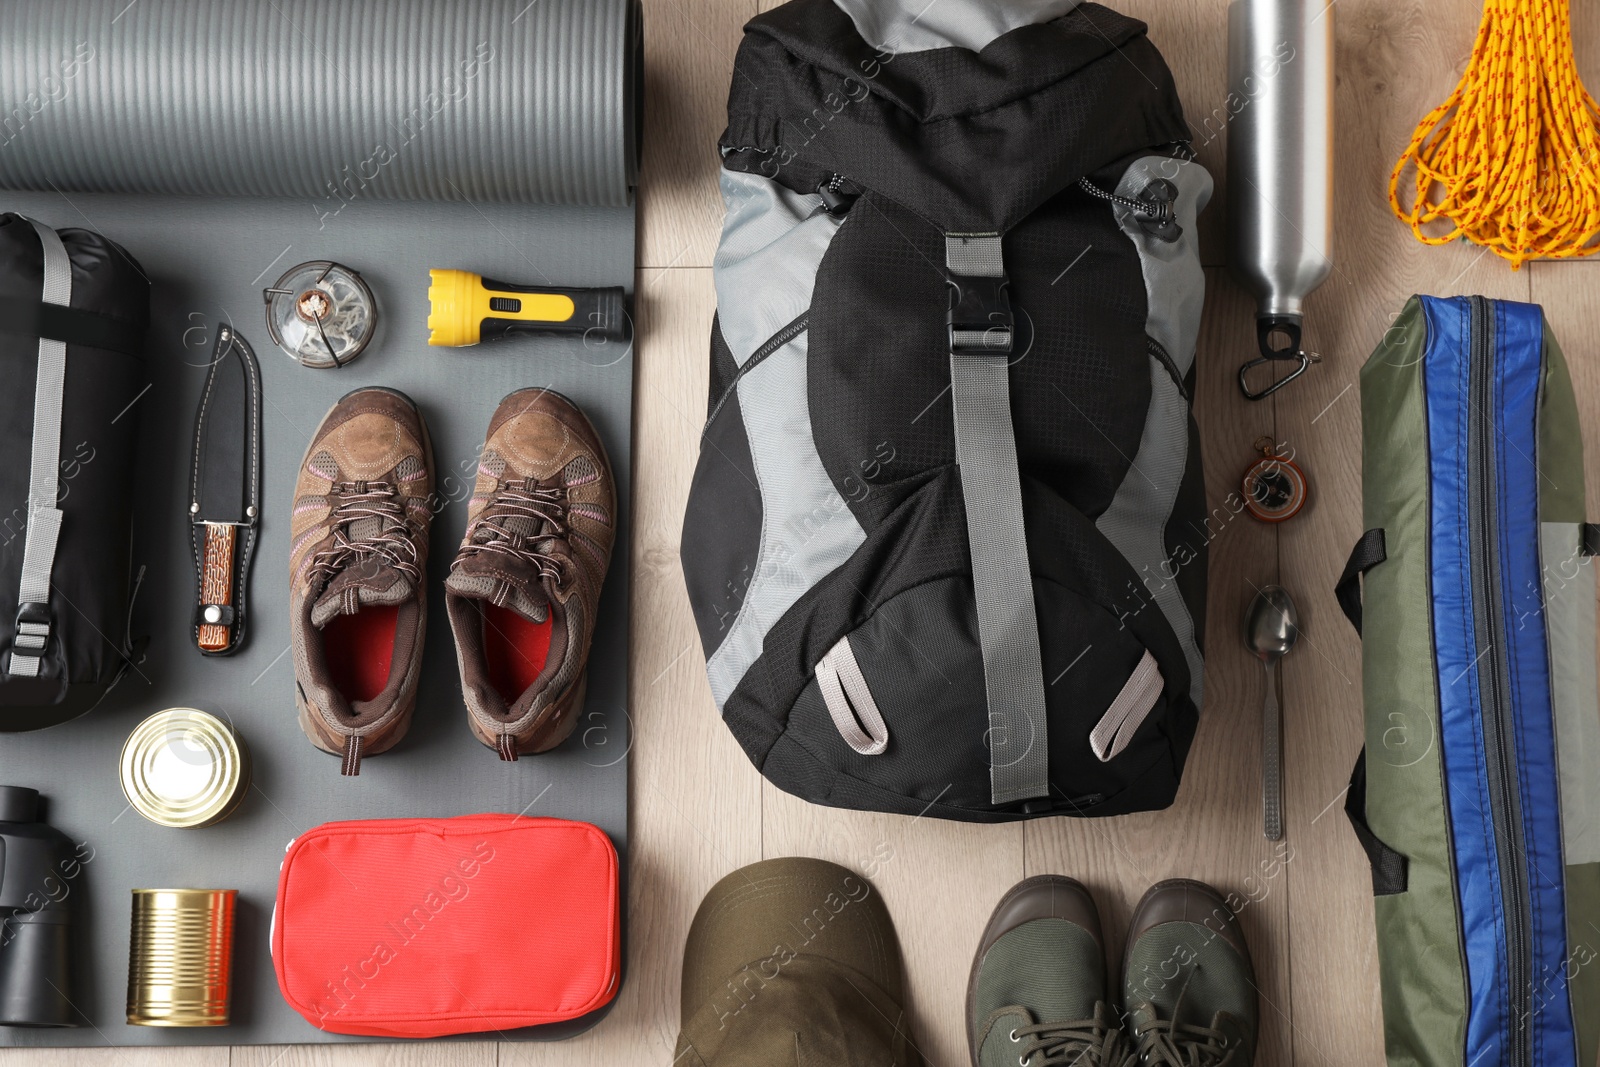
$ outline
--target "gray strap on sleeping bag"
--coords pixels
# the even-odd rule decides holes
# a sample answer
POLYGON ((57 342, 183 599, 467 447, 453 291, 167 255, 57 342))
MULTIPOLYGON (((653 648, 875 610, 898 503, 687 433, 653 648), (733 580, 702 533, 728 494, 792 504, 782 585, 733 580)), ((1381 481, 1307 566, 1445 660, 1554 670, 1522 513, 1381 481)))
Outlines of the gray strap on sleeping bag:
POLYGON ((1009 368, 1014 334, 999 234, 946 234, 946 262, 952 292, 949 335, 956 457, 960 468, 988 708, 992 801, 998 805, 1045 796, 1049 790, 1045 703, 1037 621, 1026 545, 1016 446, 1009 400, 1009 368))
MULTIPOLYGON (((66 344, 62 341, 40 337, 34 409, 27 521, 16 625, 9 675, 16 677, 37 677, 50 639, 52 619, 49 603, 52 570, 63 513, 57 508, 60 441, 66 365, 66 344)), ((56 231, 35 220, 29 219, 40 239, 43 252, 43 303, 70 307, 72 278, 70 260, 56 231)))

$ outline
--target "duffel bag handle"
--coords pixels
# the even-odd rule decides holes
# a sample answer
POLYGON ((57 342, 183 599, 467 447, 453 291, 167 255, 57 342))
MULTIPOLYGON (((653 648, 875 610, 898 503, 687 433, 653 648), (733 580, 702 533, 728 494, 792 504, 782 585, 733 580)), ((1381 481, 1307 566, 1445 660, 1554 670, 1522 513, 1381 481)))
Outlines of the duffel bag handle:
MULTIPOLYGON (((1365 747, 1356 760, 1345 798, 1346 815, 1369 861, 1374 895, 1381 896, 1406 892, 1408 883, 1408 858, 1391 848, 1371 831, 1366 818, 1366 788, 1365 747)), ((1335 588, 1336 596, 1342 610, 1360 635, 1362 629, 1362 577, 1372 567, 1386 560, 1386 539, 1382 527, 1364 531, 1353 548, 1335 588)))
POLYGON ((1335 588, 1336 596, 1342 610, 1360 635, 1362 629, 1362 602, 1361 577, 1372 567, 1386 560, 1386 540, 1383 528, 1374 528, 1364 532, 1353 548, 1335 588))
POLYGON ((1386 844, 1373 833, 1367 821, 1366 808, 1367 780, 1365 762, 1365 747, 1356 760, 1346 795, 1345 810, 1348 819, 1370 863, 1374 896, 1394 895, 1405 892, 1408 888, 1409 866, 1408 858, 1386 844))

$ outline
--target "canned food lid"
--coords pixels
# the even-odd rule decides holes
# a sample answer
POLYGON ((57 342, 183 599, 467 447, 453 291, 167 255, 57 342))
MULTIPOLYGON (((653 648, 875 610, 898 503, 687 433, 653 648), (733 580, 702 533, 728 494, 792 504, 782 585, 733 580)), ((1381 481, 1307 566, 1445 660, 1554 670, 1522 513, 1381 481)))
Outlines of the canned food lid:
POLYGON ((248 785, 248 755, 236 735, 225 723, 205 712, 190 708, 173 708, 154 714, 139 724, 125 743, 120 764, 121 785, 130 804, 145 818, 162 826, 197 827, 217 821, 229 814, 248 785))
POLYGON ((237 896, 238 891, 233 889, 175 888, 133 888, 130 893, 136 898, 154 898, 153 903, 158 906, 189 907, 193 906, 216 907, 228 906, 237 896))

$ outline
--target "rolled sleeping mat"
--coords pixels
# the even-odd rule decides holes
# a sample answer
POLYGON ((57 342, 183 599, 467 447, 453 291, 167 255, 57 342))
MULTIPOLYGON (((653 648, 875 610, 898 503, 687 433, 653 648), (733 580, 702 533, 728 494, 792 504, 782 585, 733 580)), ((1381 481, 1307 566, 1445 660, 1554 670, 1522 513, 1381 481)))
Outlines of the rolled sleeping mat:
POLYGON ((0 188, 175 195, 291 197, 327 202, 331 211, 357 198, 627 206, 636 185, 641 46, 638 0, 137 0, 8 0, 0 5, 0 188))

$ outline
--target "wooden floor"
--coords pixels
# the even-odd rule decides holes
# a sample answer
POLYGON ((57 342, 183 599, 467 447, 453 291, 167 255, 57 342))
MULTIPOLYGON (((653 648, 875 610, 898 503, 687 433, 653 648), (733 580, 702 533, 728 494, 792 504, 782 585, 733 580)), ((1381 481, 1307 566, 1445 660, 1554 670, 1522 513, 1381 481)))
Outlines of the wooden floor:
MULTIPOLYGON (((681 521, 705 405, 707 334, 714 303, 710 266, 721 220, 715 153, 740 26, 757 11, 757 0, 646 0, 647 103, 637 289, 640 327, 634 512, 633 675, 634 755, 631 920, 627 983, 611 1016, 590 1034, 560 1046, 473 1044, 7 1052, 7 1064, 104 1063, 310 1067, 314 1065, 669 1064, 676 1037, 682 939, 703 892, 730 869, 766 857, 805 853, 849 864, 885 853, 876 882, 895 917, 907 960, 916 1042, 933 1067, 965 1065, 962 996, 971 954, 988 912, 1005 888, 1028 874, 1066 872, 1091 886, 1115 941, 1145 886, 1168 876, 1201 877, 1237 895, 1258 968, 1263 1022, 1260 1067, 1359 1067, 1383 1062, 1368 873, 1340 806, 1360 735, 1359 648, 1331 593, 1348 548, 1361 530, 1358 368, 1411 293, 1484 295, 1542 302, 1571 362, 1589 433, 1590 494, 1600 488, 1600 263, 1535 264, 1516 273, 1474 246, 1423 248, 1387 212, 1388 171, 1419 117, 1447 94, 1463 67, 1478 23, 1478 0, 1337 0, 1337 271, 1308 304, 1309 344, 1325 361, 1273 401, 1251 405, 1239 399, 1232 374, 1253 345, 1252 307, 1221 266, 1223 132, 1206 116, 1225 114, 1225 0, 1117 0, 1111 5, 1144 19, 1175 72, 1202 159, 1219 181, 1219 194, 1205 220, 1210 285, 1200 351, 1197 407, 1212 505, 1234 488, 1258 435, 1271 434, 1294 449, 1314 481, 1314 504, 1278 533, 1242 517, 1224 525, 1212 544, 1207 704, 1178 803, 1169 811, 1100 821, 1051 820, 1010 827, 972 827, 811 807, 763 784, 719 721, 712 704, 677 557, 681 521), (1239 645, 1240 615, 1258 585, 1283 583, 1300 603, 1305 640, 1284 665, 1288 840, 1272 848, 1259 833, 1257 712, 1263 672, 1239 645)), ((1577 49, 1590 85, 1600 90, 1600 12, 1577 3, 1577 49)))

